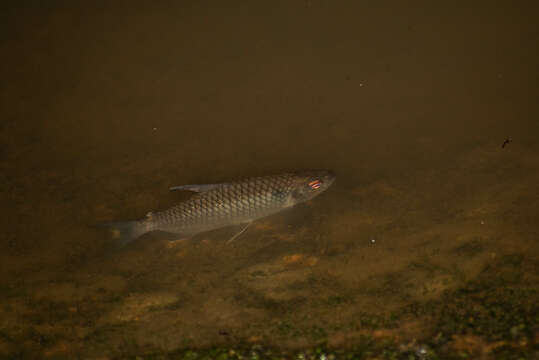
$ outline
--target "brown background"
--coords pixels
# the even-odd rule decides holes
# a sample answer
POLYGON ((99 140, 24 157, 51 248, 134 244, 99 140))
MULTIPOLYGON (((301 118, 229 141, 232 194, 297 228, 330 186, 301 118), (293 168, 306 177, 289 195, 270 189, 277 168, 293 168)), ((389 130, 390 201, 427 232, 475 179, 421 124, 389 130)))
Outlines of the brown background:
POLYGON ((0 271, 4 296, 0 326, 0 352, 50 355, 76 352, 92 356, 120 353, 131 344, 169 351, 186 346, 200 346, 249 340, 288 346, 306 346, 320 340, 304 329, 322 327, 330 344, 343 345, 348 326, 366 313, 385 314, 408 302, 431 298, 474 277, 497 256, 516 253, 536 262, 539 204, 538 195, 539 65, 537 9, 532 2, 314 1, 263 1, 87 2, 85 7, 67 2, 28 2, 3 8, 1 16, 0 155, 1 207, 0 271), (261 221, 229 246, 224 241, 236 230, 223 229, 175 246, 151 234, 122 252, 109 253, 106 237, 91 226, 104 221, 133 219, 183 199, 185 194, 168 194, 168 186, 192 183, 211 183, 244 177, 307 168, 331 168, 338 174, 337 184, 310 204, 261 221), (294 324, 300 335, 279 334, 283 324, 294 324), (326 303, 333 295, 344 299, 337 309, 326 303), (54 338, 45 345, 27 333, 54 338), (514 140, 502 150, 501 143, 509 136, 514 140), (217 331, 223 329, 234 335, 223 338, 217 331))

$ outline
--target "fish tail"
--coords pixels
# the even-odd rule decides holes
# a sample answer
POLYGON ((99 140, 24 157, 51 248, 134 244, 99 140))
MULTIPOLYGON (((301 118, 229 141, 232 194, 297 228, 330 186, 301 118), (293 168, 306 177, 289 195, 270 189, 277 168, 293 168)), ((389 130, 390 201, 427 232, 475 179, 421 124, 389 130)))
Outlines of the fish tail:
POLYGON ((113 222, 100 225, 100 227, 106 228, 109 232, 114 242, 114 245, 118 247, 122 247, 126 245, 140 236, 146 232, 145 228, 142 227, 139 222, 135 221, 128 221, 126 222, 113 222))

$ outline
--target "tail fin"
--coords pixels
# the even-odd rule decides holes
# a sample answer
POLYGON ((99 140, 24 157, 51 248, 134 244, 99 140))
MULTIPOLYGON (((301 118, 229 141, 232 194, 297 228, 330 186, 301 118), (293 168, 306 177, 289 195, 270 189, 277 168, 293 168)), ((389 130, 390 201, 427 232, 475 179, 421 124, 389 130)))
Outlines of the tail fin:
POLYGON ((125 222, 118 222, 106 223, 99 226, 105 228, 109 231, 114 242, 116 247, 122 247, 126 245, 140 236, 146 232, 140 225, 137 221, 129 221, 125 222))

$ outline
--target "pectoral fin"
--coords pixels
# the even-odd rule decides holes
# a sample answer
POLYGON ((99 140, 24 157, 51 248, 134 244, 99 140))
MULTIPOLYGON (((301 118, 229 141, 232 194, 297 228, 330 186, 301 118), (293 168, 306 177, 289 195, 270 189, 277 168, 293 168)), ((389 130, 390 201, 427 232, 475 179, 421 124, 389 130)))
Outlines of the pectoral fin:
POLYGON ((171 187, 168 189, 171 191, 183 190, 187 191, 198 192, 196 193, 206 192, 216 188, 220 186, 222 184, 192 184, 190 185, 183 185, 171 187))
POLYGON ((232 241, 238 237, 248 228, 251 223, 252 222, 248 222, 243 224, 244 228, 242 229, 231 238, 227 241, 227 244, 232 242, 232 241))

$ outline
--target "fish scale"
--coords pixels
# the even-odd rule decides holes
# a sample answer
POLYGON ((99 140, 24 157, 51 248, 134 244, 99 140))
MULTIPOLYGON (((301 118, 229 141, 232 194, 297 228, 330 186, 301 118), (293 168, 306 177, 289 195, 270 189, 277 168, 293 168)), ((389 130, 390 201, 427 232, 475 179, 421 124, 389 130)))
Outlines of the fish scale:
POLYGON ((198 233, 226 226, 250 222, 259 218, 273 214, 299 203, 306 201, 316 196, 328 188, 336 177, 328 170, 310 170, 244 179, 239 181, 217 184, 185 185, 172 188, 170 190, 187 190, 198 192, 188 199, 166 210, 147 213, 145 218, 133 221, 109 224, 109 226, 122 245, 147 232, 158 230, 178 234, 182 236, 191 236, 198 233))
POLYGON ((222 184, 209 192, 200 193, 181 203, 165 211, 150 213, 148 217, 139 221, 150 230, 161 230, 188 235, 200 231, 200 227, 204 227, 204 231, 232 224, 248 222, 254 217, 256 218, 276 212, 283 207, 287 195, 292 191, 293 178, 289 173, 280 175, 252 178, 237 182, 222 184))

